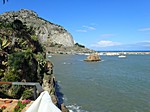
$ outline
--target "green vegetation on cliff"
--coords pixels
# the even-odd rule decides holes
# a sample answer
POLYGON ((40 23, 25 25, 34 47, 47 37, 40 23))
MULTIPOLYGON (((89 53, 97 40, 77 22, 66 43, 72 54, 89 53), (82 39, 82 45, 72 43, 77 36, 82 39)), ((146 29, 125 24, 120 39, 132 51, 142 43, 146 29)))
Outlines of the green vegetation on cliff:
POLYGON ((85 48, 85 46, 78 43, 74 43, 76 44, 74 45, 82 48, 85 48))
MULTIPOLYGON (((32 27, 29 28, 23 24, 20 20, 15 20, 14 22, 10 23, 4 23, 0 22, 0 81, 20 82, 40 82, 41 85, 42 83, 42 78, 43 80, 45 70, 44 69, 45 63, 46 65, 45 56, 44 47, 42 47, 38 40, 32 27)), ((23 87, 16 87, 5 85, 1 85, 0 88, 0 92, 11 97, 16 98, 25 97, 23 98, 31 97, 31 95, 27 94, 25 95, 26 92, 30 93, 32 89, 27 88, 22 86, 23 87)))

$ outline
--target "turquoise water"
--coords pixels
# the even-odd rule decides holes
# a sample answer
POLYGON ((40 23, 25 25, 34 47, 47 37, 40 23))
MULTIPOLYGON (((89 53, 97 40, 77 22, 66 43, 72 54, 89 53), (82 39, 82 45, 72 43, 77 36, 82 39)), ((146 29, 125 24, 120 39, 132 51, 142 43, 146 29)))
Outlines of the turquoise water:
POLYGON ((68 108, 75 112, 150 112, 150 55, 128 55, 127 58, 120 59, 116 56, 101 56, 102 60, 101 62, 91 62, 93 63, 85 62, 81 61, 87 57, 83 55, 56 55, 49 58, 54 64, 54 72, 57 79, 61 87, 60 91, 64 94, 64 101, 68 108))

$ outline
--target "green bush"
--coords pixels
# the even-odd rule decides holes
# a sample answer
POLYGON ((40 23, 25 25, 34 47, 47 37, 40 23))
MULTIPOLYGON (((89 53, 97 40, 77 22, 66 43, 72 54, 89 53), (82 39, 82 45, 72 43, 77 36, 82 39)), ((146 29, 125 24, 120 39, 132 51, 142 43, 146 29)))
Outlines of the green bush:
POLYGON ((30 99, 31 96, 33 96, 33 90, 31 89, 27 89, 25 90, 24 90, 22 95, 22 99, 30 99))
POLYGON ((85 48, 85 46, 78 43, 74 44, 79 47, 85 48))
MULTIPOLYGON (((0 34, 0 81, 20 82, 22 81, 31 82, 38 82, 42 83, 42 79, 44 75, 44 66, 46 61, 45 60, 45 54, 44 50, 45 48, 39 43, 38 39, 35 35, 35 32, 33 28, 27 28, 27 26, 23 25, 21 21, 19 20, 20 21, 16 21, 12 24, 13 23, 1 23, 0 21, 0 29, 1 27, 0 34)), ((10 96, 11 95, 15 98, 25 97, 26 98, 32 96, 31 92, 29 92, 30 88, 21 86, 17 87, 18 88, 4 85, 0 85, 0 91, 8 95, 8 94, 8 91, 12 93, 11 94, 9 93, 10 96), (16 91, 13 90, 17 89, 16 90, 16 91)))

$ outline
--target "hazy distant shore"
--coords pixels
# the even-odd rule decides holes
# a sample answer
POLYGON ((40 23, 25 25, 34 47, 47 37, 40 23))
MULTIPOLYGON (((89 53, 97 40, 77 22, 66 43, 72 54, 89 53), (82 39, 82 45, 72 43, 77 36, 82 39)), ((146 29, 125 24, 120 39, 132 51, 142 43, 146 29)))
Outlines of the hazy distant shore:
MULTIPOLYGON (((116 56, 121 55, 150 55, 150 51, 124 51, 126 52, 118 51, 98 51, 98 53, 97 51, 98 55, 103 55, 114 56, 118 55, 116 56)), ((59 52, 55 53, 47 53, 47 55, 57 55, 55 54, 59 55, 57 54, 63 55, 61 54, 71 55, 69 54, 74 55, 89 55, 93 53, 97 53, 95 52, 85 52, 87 53, 83 52, 66 52, 68 53, 64 52, 58 53, 59 52)))
MULTIPOLYGON (((106 55, 110 56, 121 55, 150 55, 150 51, 123 51, 125 52, 119 51, 97 51, 98 55, 106 55)), ((89 55, 92 53, 77 53, 75 54, 82 55, 89 55)))
POLYGON ((150 55, 150 51, 123 51, 125 52, 119 51, 99 51, 98 54, 101 55, 150 55))

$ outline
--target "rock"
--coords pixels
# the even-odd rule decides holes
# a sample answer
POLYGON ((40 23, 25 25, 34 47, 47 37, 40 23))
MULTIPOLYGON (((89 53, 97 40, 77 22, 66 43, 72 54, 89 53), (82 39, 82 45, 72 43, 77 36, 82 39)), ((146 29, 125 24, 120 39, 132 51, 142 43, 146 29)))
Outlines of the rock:
POLYGON ((92 54, 87 57, 84 61, 91 62, 100 61, 101 60, 98 54, 96 53, 94 54, 92 54))
POLYGON ((46 61, 44 68, 47 75, 49 75, 53 74, 53 65, 50 61, 46 61))
POLYGON ((69 112, 69 111, 64 104, 61 104, 61 108, 62 112, 69 112))
POLYGON ((58 102, 56 95, 55 97, 55 95, 51 95, 52 101, 56 106, 58 102))
POLYGON ((74 42, 73 38, 70 33, 61 26, 47 21, 41 18, 37 16, 39 15, 35 12, 31 10, 22 9, 20 10, 15 12, 15 11, 10 12, 6 12, 0 15, 0 21, 3 22, 12 22, 17 19, 17 20, 21 20, 23 23, 24 24, 28 26, 29 27, 33 27, 33 29, 34 29, 37 36, 38 36, 39 40, 42 44, 49 45, 50 43, 54 43, 61 44, 64 46, 68 47, 69 46, 74 46, 74 42))

